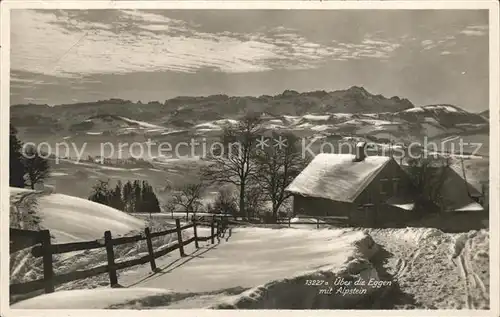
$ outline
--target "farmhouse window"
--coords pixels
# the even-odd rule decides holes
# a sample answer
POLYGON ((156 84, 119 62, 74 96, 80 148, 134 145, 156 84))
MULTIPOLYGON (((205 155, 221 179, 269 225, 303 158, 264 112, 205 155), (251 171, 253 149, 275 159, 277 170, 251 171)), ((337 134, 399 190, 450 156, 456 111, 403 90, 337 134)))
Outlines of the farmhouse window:
POLYGON ((393 189, 393 195, 397 195, 398 194, 398 190, 400 182, 400 179, 398 178, 394 178, 392 179, 393 189))
POLYGON ((368 190, 365 192, 366 198, 366 203, 368 204, 372 203, 372 196, 370 190, 368 190))
POLYGON ((389 188, 389 180, 387 179, 380 179, 380 194, 383 195, 388 195, 390 194, 391 188, 389 188))

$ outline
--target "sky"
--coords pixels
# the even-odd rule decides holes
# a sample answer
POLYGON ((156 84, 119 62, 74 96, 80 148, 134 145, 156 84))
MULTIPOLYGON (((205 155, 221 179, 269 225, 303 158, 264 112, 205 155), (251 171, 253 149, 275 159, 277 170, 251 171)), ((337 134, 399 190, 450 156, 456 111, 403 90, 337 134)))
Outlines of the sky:
POLYGON ((333 91, 361 85, 371 93, 407 98, 417 106, 442 103, 457 105, 469 111, 478 112, 488 108, 489 81, 488 64, 488 12, 484 10, 149 10, 19 10, 11 12, 11 104, 39 103, 52 105, 120 98, 135 101, 161 101, 178 96, 200 96, 216 94, 235 96, 277 95, 288 89, 301 92, 317 90, 333 91))

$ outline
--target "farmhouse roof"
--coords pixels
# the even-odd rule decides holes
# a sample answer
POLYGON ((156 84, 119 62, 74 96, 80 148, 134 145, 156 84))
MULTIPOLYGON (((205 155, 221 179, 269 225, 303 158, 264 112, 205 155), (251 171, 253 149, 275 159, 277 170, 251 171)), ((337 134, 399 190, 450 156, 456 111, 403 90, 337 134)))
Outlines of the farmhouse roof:
POLYGON ((466 181, 458 170, 450 167, 447 171, 446 179, 444 180, 443 187, 441 191, 442 200, 442 204, 445 211, 464 211, 483 210, 483 207, 474 201, 470 196, 480 196, 481 192, 471 185, 470 181, 466 181))
MULTIPOLYGON (((482 182, 478 179, 480 175, 478 175, 475 172, 475 168, 468 168, 464 167, 463 168, 459 161, 455 163, 450 165, 450 168, 457 174, 465 181, 467 181, 468 187, 470 192, 476 194, 480 194, 482 190, 482 182)), ((484 177, 484 175, 481 175, 482 176, 484 177)), ((479 173, 481 172, 476 172, 479 173)))
POLYGON ((305 196, 323 198, 338 201, 352 203, 391 159, 390 157, 384 156, 368 156, 362 161, 354 162, 355 155, 349 154, 333 154, 321 153, 314 158, 311 162, 294 180, 287 188, 288 192, 305 196))

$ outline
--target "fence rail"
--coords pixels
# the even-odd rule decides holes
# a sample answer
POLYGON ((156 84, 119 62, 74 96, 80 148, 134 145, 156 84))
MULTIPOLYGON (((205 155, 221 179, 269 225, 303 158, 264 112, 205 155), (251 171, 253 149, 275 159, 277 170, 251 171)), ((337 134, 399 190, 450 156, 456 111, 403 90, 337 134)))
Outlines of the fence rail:
POLYGON ((101 274, 108 273, 111 287, 118 285, 117 271, 133 266, 144 264, 149 262, 154 273, 157 270, 155 260, 160 257, 179 249, 181 257, 185 256, 184 247, 194 242, 196 248, 199 248, 198 242, 210 240, 213 245, 215 238, 219 233, 218 221, 214 215, 210 222, 198 222, 193 219, 192 223, 181 226, 179 219, 176 219, 176 227, 171 229, 155 232, 151 232, 151 228, 145 228, 144 233, 133 236, 113 238, 110 231, 105 232, 103 238, 98 240, 58 244, 51 244, 50 230, 43 230, 38 232, 37 240, 41 244, 31 248, 31 254, 35 257, 43 257, 43 269, 44 275, 42 279, 22 283, 10 284, 10 295, 17 295, 26 294, 43 289, 47 293, 53 293, 56 285, 87 278, 101 274), (105 248, 107 255, 107 264, 84 270, 79 270, 63 274, 55 275, 53 267, 53 255, 58 254, 79 251, 94 249, 105 248), (148 254, 138 258, 119 262, 115 262, 114 250, 114 246, 142 241, 146 239, 147 243, 148 254), (153 248, 152 238, 159 237, 176 233, 177 237, 177 242, 155 252, 153 248), (210 236, 200 237, 197 232, 197 225, 208 225, 212 228, 210 236), (193 237, 183 241, 182 236, 182 231, 193 228, 193 237))
POLYGON ((300 217, 305 220, 301 221, 297 221, 291 222, 292 218, 282 218, 278 219, 277 224, 287 225, 287 226, 291 227, 291 225, 309 225, 313 226, 314 225, 318 228, 325 225, 330 225, 342 227, 350 226, 349 219, 348 217, 340 216, 331 216, 317 217, 312 216, 308 217, 300 217), (314 221, 307 221, 304 219, 309 219, 314 221))

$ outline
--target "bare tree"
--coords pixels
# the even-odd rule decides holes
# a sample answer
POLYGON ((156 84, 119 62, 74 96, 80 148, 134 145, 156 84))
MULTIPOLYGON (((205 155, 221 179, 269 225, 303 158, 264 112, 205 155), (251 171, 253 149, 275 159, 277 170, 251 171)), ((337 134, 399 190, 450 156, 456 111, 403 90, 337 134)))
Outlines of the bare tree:
POLYGON ((280 140, 284 143, 257 151, 256 162, 258 171, 255 175, 256 182, 260 185, 267 200, 271 201, 272 211, 272 217, 274 221, 277 219, 280 208, 283 203, 291 194, 285 191, 293 180, 304 168, 307 164, 307 160, 303 158, 298 143, 298 138, 291 134, 285 135, 281 135, 273 134, 273 140, 280 140))
POLYGON ((246 206, 247 216, 251 218, 255 217, 256 215, 260 215, 265 208, 266 202, 266 196, 263 190, 259 184, 254 183, 250 183, 248 187, 245 192, 245 202, 246 206))
POLYGON ((236 217, 238 210, 238 206, 237 202, 238 200, 233 193, 233 189, 228 186, 223 186, 225 187, 220 188, 217 194, 215 201, 211 205, 210 210, 215 213, 221 213, 225 215, 231 215, 236 217))
POLYGON ((221 141, 224 147, 221 151, 220 155, 211 155, 210 159, 213 163, 202 170, 202 177, 206 180, 212 183, 227 184, 234 184, 239 190, 239 210, 246 218, 245 199, 245 191, 252 175, 256 172, 256 167, 253 158, 256 148, 257 138, 259 134, 261 121, 259 116, 255 115, 247 115, 235 126, 226 128, 221 141))
POLYGON ((176 208, 176 205, 173 197, 170 197, 164 205, 162 206, 164 211, 172 213, 171 214, 173 220, 174 217, 174 213, 176 208))
POLYGON ((172 204, 175 206, 180 206, 185 210, 187 219, 189 219, 189 214, 190 212, 196 215, 202 205, 201 200, 204 188, 204 184, 200 183, 195 184, 188 184, 180 188, 172 193, 172 204))
POLYGON ((408 159, 408 174, 415 188, 417 195, 416 208, 422 210, 431 210, 436 207, 441 207, 443 203, 442 189, 451 163, 450 158, 438 156, 434 157, 426 157, 412 158, 408 159))
POLYGON ((30 186, 31 189, 35 189, 35 185, 41 183, 50 176, 50 166, 48 160, 40 155, 36 149, 32 147, 27 147, 22 159, 25 171, 25 176, 27 183, 26 185, 30 186))
POLYGON ((96 184, 92 187, 92 191, 91 194, 88 199, 94 202, 105 205, 109 206, 110 205, 112 189, 109 186, 109 179, 107 180, 97 180, 96 184))

